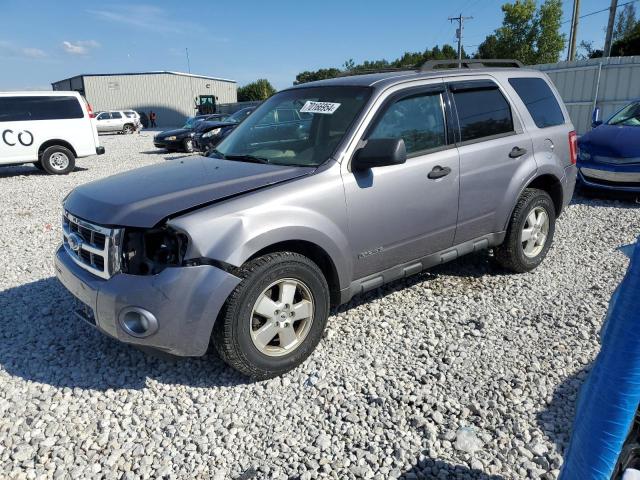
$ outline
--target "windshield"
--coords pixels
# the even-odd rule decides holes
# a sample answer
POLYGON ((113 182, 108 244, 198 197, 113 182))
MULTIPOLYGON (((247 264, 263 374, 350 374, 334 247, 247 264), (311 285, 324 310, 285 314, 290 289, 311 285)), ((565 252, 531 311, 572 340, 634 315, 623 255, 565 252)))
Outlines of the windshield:
POLYGON ((625 107, 608 120, 607 124, 611 125, 634 126, 640 126, 640 102, 635 102, 625 107))
POLYGON ((278 93, 272 96, 259 107, 226 138, 217 147, 211 156, 282 165, 303 166, 317 166, 325 162, 331 155, 369 98, 372 90, 368 87, 356 87, 339 86, 335 87, 314 87, 294 89, 278 93))
POLYGON ((250 114, 252 110, 247 108, 238 111, 233 114, 227 118, 226 117, 226 121, 237 123, 239 123, 243 120, 250 114))

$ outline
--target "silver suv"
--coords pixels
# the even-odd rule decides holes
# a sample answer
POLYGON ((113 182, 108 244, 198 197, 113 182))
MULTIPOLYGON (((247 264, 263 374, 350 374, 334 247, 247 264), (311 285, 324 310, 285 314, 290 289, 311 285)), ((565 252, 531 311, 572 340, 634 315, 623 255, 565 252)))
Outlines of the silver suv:
POLYGON ((320 342, 331 306, 343 304, 356 295, 477 250, 493 248, 497 262, 513 272, 529 272, 542 262, 552 243, 556 220, 572 197, 576 174, 576 141, 568 114, 547 76, 539 71, 512 68, 477 68, 384 73, 338 78, 296 86, 273 95, 213 150, 209 157, 192 157, 135 170, 75 188, 64 201, 63 242, 55 257, 57 277, 80 300, 78 314, 101 331, 121 341, 185 356, 203 356, 211 343, 229 365, 254 378, 266 378, 281 374, 300 364, 320 342), (284 130, 268 119, 281 109, 297 110, 300 126, 284 130))
POLYGON ((97 129, 99 133, 114 132, 126 134, 130 134, 133 133, 141 127, 139 116, 136 112, 129 110, 125 111, 104 111, 97 114, 96 121, 97 129))

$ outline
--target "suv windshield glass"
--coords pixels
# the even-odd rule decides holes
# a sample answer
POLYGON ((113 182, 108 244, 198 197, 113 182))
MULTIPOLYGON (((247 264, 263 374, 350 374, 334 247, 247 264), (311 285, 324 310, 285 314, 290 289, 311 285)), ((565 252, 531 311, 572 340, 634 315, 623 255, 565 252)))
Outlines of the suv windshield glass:
POLYGON ((238 160, 253 161, 283 165, 306 166, 318 166, 328 159, 369 98, 372 90, 368 87, 333 86, 331 87, 313 87, 294 89, 278 93, 269 98, 218 145, 212 156, 225 157, 238 160))
POLYGON ((627 106, 620 111, 612 117, 606 124, 612 125, 633 126, 640 126, 640 102, 636 102, 627 106))

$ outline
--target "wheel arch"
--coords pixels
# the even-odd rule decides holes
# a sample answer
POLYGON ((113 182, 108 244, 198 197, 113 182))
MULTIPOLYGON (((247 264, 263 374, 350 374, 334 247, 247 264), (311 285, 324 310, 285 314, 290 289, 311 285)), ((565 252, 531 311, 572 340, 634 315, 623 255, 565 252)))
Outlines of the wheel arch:
POLYGON ((304 256, 312 260, 321 270, 324 275, 329 287, 332 305, 338 305, 340 302, 340 282, 337 269, 333 260, 326 250, 317 244, 307 240, 286 240, 271 244, 257 251, 245 261, 249 261, 266 254, 283 251, 293 252, 304 256))
POLYGON ((561 181, 555 175, 548 173, 535 177, 525 188, 535 188, 547 192, 553 201, 556 213, 556 218, 560 216, 563 206, 563 190, 561 181))
POLYGON ((77 155, 78 157, 76 150, 71 143, 65 140, 59 139, 51 139, 44 142, 39 146, 38 151, 38 160, 40 160, 45 150, 50 147, 55 146, 61 146, 70 150, 77 159, 77 155))

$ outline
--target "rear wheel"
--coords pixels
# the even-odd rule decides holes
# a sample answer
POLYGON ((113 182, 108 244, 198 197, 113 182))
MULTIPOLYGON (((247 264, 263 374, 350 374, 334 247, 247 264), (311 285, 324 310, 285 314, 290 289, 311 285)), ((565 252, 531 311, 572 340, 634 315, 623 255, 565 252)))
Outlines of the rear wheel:
POLYGON ((503 244, 495 249, 496 261, 505 268, 520 273, 530 271, 537 267, 545 257, 551 245, 555 230, 555 207, 549 194, 541 190, 535 189, 525 189, 518 201, 511 218, 503 244))
POLYGON ((123 134, 130 134, 134 133, 135 129, 133 125, 129 124, 125 124, 122 131, 123 134))
POLYGON ((67 174, 73 170, 75 166, 75 156, 70 150, 65 147, 59 146, 51 146, 44 151, 40 159, 40 164, 45 171, 50 174, 67 174))
POLYGON ((257 379, 265 379, 282 374, 298 366, 308 357, 318 344, 325 328, 329 310, 329 290, 326 280, 318 266, 308 258, 292 252, 278 252, 257 258, 244 265, 237 273, 243 280, 229 297, 214 327, 212 338, 214 346, 222 359, 232 367, 247 375, 257 379))

